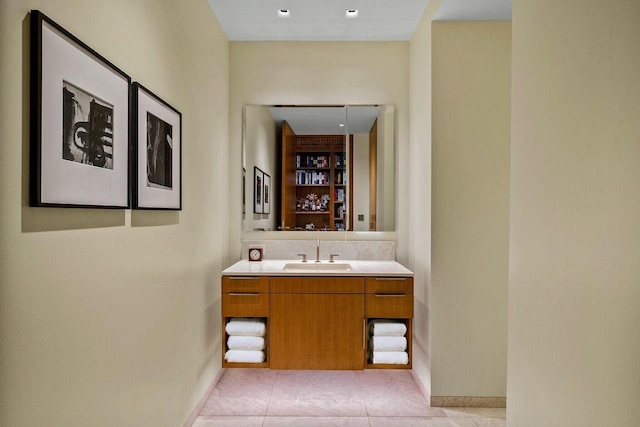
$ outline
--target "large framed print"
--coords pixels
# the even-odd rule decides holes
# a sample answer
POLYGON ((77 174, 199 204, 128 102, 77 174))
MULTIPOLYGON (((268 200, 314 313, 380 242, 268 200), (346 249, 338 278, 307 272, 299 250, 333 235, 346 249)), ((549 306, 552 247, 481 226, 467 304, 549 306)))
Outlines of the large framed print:
POLYGON ((159 97, 139 83, 132 83, 132 140, 135 141, 133 161, 134 180, 133 191, 133 209, 151 209, 182 210, 182 170, 181 166, 182 150, 181 138, 182 134, 182 118, 181 113, 159 97))
POLYGON ((39 11, 33 10, 30 17, 31 47, 30 116, 30 206, 52 207, 129 208, 129 88, 132 78, 39 11))

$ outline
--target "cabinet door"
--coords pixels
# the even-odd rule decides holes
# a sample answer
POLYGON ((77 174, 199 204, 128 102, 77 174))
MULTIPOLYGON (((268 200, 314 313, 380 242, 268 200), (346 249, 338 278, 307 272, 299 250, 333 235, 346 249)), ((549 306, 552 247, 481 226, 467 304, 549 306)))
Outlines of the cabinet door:
POLYGON ((364 369, 364 294, 339 294, 283 293, 271 295, 270 341, 271 340, 270 363, 271 369, 364 369))

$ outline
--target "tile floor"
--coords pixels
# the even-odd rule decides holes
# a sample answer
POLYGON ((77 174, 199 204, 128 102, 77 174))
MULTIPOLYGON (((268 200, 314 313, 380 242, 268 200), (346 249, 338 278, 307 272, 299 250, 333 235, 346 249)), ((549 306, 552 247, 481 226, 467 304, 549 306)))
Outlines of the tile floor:
POLYGON ((286 426, 321 427, 325 426, 372 427, 406 426, 427 427, 506 427, 506 410, 498 408, 431 408, 408 370, 320 371, 283 371, 263 369, 227 369, 211 394, 192 427, 233 426, 286 426))

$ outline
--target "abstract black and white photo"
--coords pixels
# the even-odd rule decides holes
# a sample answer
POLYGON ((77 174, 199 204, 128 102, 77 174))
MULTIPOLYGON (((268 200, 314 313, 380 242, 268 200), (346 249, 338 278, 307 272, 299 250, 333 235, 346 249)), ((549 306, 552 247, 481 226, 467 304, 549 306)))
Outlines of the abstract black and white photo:
POLYGON ((114 106, 67 82, 63 80, 63 124, 62 147, 62 159, 107 169, 113 169, 114 146, 113 141, 113 128, 114 106))
POLYGON ((62 27, 37 10, 31 10, 30 15, 30 106, 29 124, 30 156, 29 205, 35 207, 113 208, 130 208, 130 119, 129 115, 131 78, 125 73, 62 27))
POLYGON ((134 82, 131 87, 132 122, 135 148, 134 147, 133 173, 135 180, 132 191, 132 200, 134 209, 159 209, 182 210, 182 118, 181 113, 138 82, 134 82))
POLYGON ((172 189, 172 164, 173 154, 172 137, 173 127, 168 123, 148 112, 147 113, 147 169, 148 187, 160 187, 172 189))

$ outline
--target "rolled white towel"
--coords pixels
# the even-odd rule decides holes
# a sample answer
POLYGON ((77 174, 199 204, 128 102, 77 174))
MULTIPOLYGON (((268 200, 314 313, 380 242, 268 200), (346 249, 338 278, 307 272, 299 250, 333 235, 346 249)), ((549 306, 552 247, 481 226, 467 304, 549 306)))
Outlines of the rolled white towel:
POLYGON ((264 362, 265 355, 263 351, 236 350, 228 350, 225 354, 225 359, 227 362, 244 363, 260 363, 264 362))
POLYGON ((405 351, 407 348, 407 339, 402 336, 372 336, 370 340, 370 348, 374 351, 391 351, 389 352, 398 351, 405 351))
POLYGON ((228 335, 251 336, 256 336, 261 337, 265 335, 266 329, 265 322, 259 319, 241 318, 233 318, 226 324, 225 329, 228 335))
POLYGON ((230 350, 263 350, 264 348, 265 342, 263 337, 251 336, 243 336, 231 335, 227 341, 227 345, 230 350))
POLYGON ((406 326, 404 322, 393 321, 389 320, 374 320, 370 322, 370 331, 372 335, 377 336, 403 336, 406 334, 407 330, 406 326))
POLYGON ((399 352, 383 351, 379 352, 377 351, 373 351, 372 356, 372 364, 408 364, 408 354, 405 352, 399 352))

